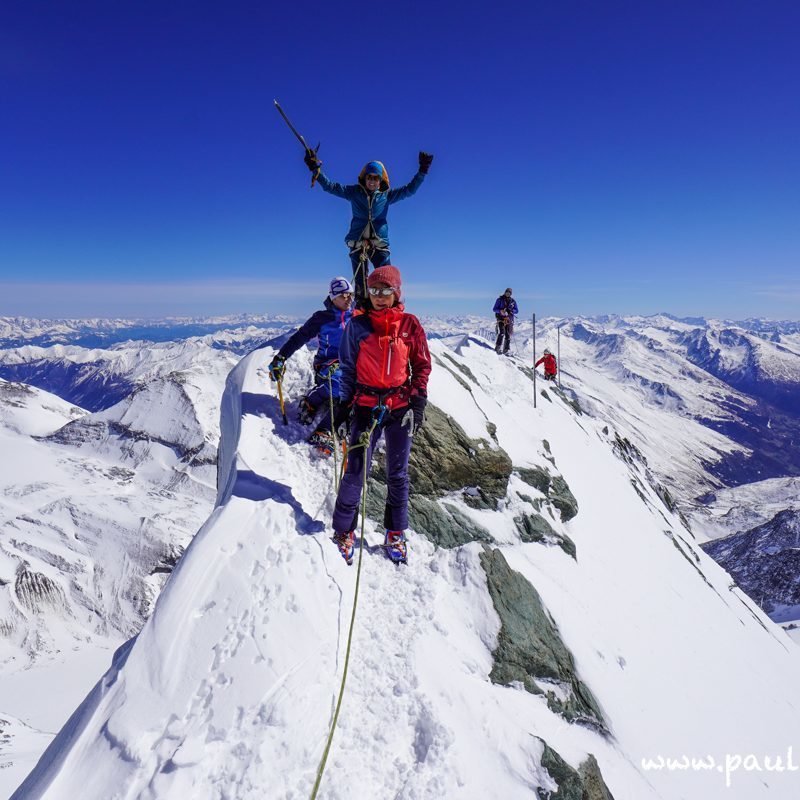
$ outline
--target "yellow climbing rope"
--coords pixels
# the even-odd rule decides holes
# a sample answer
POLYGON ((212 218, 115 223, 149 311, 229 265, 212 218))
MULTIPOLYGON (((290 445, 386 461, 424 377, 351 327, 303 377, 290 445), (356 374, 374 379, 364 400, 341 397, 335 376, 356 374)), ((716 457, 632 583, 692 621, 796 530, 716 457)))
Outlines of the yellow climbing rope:
POLYGON ((359 591, 365 530, 367 484, 367 452, 372 434, 379 423, 379 419, 375 417, 369 430, 362 433, 357 444, 350 449, 364 448, 363 474, 361 506, 361 534, 352 612, 348 634, 343 673, 337 701, 328 737, 317 772, 315 783, 309 800, 315 800, 322 778, 331 746, 342 703, 347 678, 351 648, 359 591))

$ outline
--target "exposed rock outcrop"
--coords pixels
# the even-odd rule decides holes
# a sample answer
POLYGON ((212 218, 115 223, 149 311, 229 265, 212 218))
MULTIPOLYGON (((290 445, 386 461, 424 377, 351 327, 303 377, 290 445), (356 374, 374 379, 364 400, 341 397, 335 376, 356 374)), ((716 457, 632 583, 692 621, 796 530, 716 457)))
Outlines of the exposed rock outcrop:
POLYGON ((511 570, 501 550, 486 547, 480 557, 487 579, 490 595, 501 622, 497 645, 493 654, 494 662, 490 677, 493 682, 506 685, 519 681, 531 694, 545 694, 549 708, 569 721, 585 724, 602 731, 606 729, 602 713, 592 693, 578 677, 572 655, 562 640, 554 622, 544 607, 538 592, 521 574, 511 570))

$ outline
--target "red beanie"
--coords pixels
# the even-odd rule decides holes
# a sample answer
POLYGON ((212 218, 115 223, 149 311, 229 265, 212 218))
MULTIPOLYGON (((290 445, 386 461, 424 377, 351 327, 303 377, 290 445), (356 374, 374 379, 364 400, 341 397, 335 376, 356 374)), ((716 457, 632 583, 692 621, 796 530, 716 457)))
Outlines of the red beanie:
POLYGON ((394 288, 398 302, 401 298, 402 279, 399 269, 394 266, 388 265, 374 269, 367 279, 367 284, 369 288, 379 283, 383 283, 390 287, 394 288))

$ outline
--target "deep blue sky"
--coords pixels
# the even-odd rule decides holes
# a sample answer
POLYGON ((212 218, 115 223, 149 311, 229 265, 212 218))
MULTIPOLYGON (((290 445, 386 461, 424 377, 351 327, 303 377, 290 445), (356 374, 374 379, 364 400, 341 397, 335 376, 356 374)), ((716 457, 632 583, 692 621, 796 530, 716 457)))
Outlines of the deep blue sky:
POLYGON ((416 196, 390 209, 393 260, 404 272, 411 311, 486 313, 501 290, 512 285, 525 314, 644 313, 800 318, 800 6, 795 2, 551 2, 365 3, 225 2, 47 2, 4 0, 0 19, 0 315, 83 316, 280 312, 310 313, 329 278, 350 270, 343 239, 350 218, 347 203, 310 187, 301 149, 272 107, 276 97, 310 142, 322 141, 320 156, 330 178, 351 183, 365 160, 383 159, 395 186, 412 178, 419 148, 436 154, 430 175, 416 196))

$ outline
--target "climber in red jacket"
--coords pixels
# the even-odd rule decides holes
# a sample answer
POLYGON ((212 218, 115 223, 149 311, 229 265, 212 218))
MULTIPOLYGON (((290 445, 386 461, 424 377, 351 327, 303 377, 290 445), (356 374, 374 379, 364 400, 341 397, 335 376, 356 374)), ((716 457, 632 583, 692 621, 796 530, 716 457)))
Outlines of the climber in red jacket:
POLYGON ((544 376, 546 380, 555 381, 556 379, 558 369, 556 359, 549 349, 544 349, 544 355, 535 363, 534 367, 538 367, 540 364, 544 364, 544 376))

